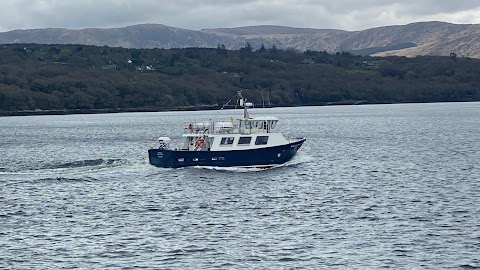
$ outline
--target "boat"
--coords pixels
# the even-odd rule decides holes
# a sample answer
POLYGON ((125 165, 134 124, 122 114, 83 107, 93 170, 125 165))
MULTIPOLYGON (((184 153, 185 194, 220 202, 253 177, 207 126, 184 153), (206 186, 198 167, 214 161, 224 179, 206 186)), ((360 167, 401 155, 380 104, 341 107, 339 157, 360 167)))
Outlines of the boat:
POLYGON ((243 107, 243 117, 236 119, 231 118, 227 121, 213 121, 189 123, 185 126, 185 132, 183 136, 183 143, 178 147, 172 149, 170 137, 159 137, 159 147, 148 150, 150 164, 158 167, 173 168, 196 166, 231 167, 254 168, 270 168, 287 162, 291 160, 305 141, 305 137, 297 138, 285 138, 283 134, 274 131, 279 120, 277 117, 267 116, 250 117, 248 109, 254 105, 247 101, 239 91, 236 95, 238 107, 243 107))

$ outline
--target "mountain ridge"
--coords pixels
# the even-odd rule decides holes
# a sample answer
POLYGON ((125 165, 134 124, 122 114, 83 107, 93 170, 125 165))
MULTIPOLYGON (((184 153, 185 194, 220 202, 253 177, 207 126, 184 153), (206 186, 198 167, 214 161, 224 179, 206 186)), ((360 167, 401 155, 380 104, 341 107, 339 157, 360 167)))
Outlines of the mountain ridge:
POLYGON ((248 43, 257 50, 264 43, 266 47, 289 48, 301 51, 326 51, 332 53, 344 51, 362 54, 369 54, 377 56, 402 56, 413 57, 419 55, 436 55, 447 56, 453 53, 462 57, 480 58, 480 24, 458 24, 436 21, 429 22, 416 22, 403 25, 394 25, 377 27, 363 30, 351 31, 336 29, 299 28, 274 25, 263 25, 228 28, 214 28, 198 30, 191 30, 159 24, 148 23, 114 28, 93 28, 75 29, 59 28, 25 29, 14 30, 0 33, 0 44, 25 43, 52 44, 78 44, 132 48, 173 48, 196 47, 215 47, 219 44, 224 44, 227 49, 238 49, 248 43))

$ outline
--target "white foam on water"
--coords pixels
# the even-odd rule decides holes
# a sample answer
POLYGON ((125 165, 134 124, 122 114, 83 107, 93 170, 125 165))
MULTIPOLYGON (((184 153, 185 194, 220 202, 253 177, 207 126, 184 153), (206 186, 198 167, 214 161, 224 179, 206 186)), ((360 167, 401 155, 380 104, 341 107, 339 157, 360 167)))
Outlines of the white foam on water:
POLYGON ((267 165, 251 166, 245 167, 237 166, 229 167, 207 166, 197 166, 191 167, 197 169, 202 169, 218 171, 222 171, 240 173, 258 172, 263 171, 276 169, 285 167, 296 166, 300 164, 310 162, 314 160, 312 157, 303 155, 296 155, 293 159, 283 164, 275 164, 267 165))
MULTIPOLYGON (((87 163, 91 160, 83 161, 77 161, 70 163, 50 165, 40 168, 31 168, 15 171, 10 171, 0 172, 0 178, 3 178, 11 180, 30 180, 64 178, 81 178, 96 177, 96 175, 115 174, 121 171, 129 171, 130 167, 141 166, 145 167, 144 163, 134 162, 123 159, 98 159, 97 162, 87 163)), ((133 171, 140 171, 134 169, 133 171)))

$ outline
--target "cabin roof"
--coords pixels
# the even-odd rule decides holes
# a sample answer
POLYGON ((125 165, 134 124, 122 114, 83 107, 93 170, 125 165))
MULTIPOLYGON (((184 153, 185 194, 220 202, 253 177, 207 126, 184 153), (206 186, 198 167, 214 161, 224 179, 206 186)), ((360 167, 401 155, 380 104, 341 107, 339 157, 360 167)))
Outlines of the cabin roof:
POLYGON ((280 120, 276 117, 272 116, 262 116, 258 117, 251 117, 246 120, 255 121, 276 121, 280 120))

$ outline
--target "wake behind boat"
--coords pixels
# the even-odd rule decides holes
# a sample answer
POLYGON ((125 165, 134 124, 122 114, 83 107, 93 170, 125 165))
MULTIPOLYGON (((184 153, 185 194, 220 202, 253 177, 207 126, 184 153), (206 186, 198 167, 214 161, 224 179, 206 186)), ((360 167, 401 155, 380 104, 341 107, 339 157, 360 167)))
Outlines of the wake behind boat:
POLYGON ((186 128, 186 132, 183 136, 184 140, 180 147, 172 149, 170 145, 171 141, 169 137, 159 137, 159 148, 148 150, 150 164, 159 167, 174 168, 192 166, 244 167, 267 168, 278 164, 282 164, 292 159, 306 139, 302 138, 286 138, 280 133, 273 132, 279 120, 278 118, 270 116, 258 117, 250 117, 247 109, 253 105, 246 101, 239 91, 237 95, 239 105, 244 108, 243 118, 228 121, 214 122, 189 123, 186 128))

